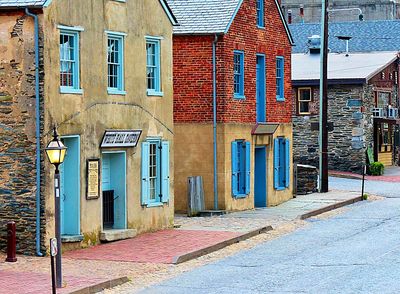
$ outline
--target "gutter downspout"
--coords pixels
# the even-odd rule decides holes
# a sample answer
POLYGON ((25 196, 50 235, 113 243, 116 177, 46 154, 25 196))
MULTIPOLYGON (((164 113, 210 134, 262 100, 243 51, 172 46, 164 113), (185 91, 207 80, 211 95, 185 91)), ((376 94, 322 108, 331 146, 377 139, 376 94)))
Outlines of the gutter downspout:
POLYGON ((40 170, 41 159, 40 142, 40 105, 39 74, 39 30, 38 17, 36 14, 30 13, 28 8, 25 8, 25 13, 30 16, 34 19, 34 35, 35 57, 35 89, 36 105, 35 109, 36 121, 36 189, 37 187, 36 194, 36 254, 39 256, 43 256, 40 250, 40 228, 40 204, 41 179, 40 170))
POLYGON ((216 81, 216 45, 218 41, 218 37, 215 33, 215 38, 212 44, 212 52, 213 74, 213 145, 214 167, 214 210, 218 210, 218 185, 217 164, 217 91, 216 86, 217 88, 216 81))

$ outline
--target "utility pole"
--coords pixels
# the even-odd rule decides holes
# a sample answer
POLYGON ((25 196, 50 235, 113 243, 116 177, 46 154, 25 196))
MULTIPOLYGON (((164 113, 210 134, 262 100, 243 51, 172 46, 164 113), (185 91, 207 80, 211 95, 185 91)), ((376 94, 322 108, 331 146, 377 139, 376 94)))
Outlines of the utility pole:
POLYGON ((327 72, 328 50, 328 19, 329 21, 328 12, 329 0, 322 0, 321 19, 321 52, 320 57, 321 61, 320 76, 320 95, 319 128, 319 181, 320 193, 324 193, 328 192, 328 97, 327 72))

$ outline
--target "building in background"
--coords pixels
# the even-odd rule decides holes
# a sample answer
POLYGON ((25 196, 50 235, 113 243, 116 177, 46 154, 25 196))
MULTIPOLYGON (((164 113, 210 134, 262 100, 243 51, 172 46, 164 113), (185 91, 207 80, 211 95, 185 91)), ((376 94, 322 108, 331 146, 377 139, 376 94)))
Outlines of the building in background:
MULTIPOLYGON (((334 126, 329 131, 329 169, 361 173, 366 159, 366 148, 370 147, 374 155, 374 160, 382 162, 385 166, 398 165, 399 116, 398 112, 399 106, 398 94, 399 90, 398 78, 399 74, 399 58, 397 52, 335 53, 329 53, 328 60, 328 121, 334 126)), ((309 164, 317 166, 319 161, 318 142, 320 57, 317 48, 313 48, 309 54, 299 53, 292 55, 292 79, 294 103, 293 102, 294 162, 302 164, 309 164)))
POLYGON ((17 223, 18 252, 31 254, 45 252, 49 238, 54 236, 54 213, 53 168, 44 157, 44 147, 50 139, 53 125, 57 125, 59 133, 68 149, 65 161, 61 167, 61 229, 64 250, 98 243, 101 239, 107 241, 131 237, 137 233, 169 227, 173 224, 173 115, 172 58, 172 29, 176 21, 166 2, 161 0, 112 1, 80 0, 71 5, 69 1, 8 1, 0 0, 0 49, 1 53, 0 76, 0 247, 5 248, 6 221, 13 220, 17 223), (40 58, 40 78, 35 83, 35 39, 38 39, 40 58), (33 17, 27 13, 34 13, 38 15, 39 32, 35 34, 33 17), (36 145, 35 130, 39 134, 40 146, 36 145), (35 95, 35 85, 40 87, 35 95))
MULTIPOLYGON (((335 0, 331 0, 329 8, 337 11, 332 11, 328 14, 331 22, 355 21, 359 20, 360 13, 362 14, 362 18, 367 21, 380 20, 394 20, 400 18, 400 0, 363 0, 357 1, 335 0)), ((286 20, 290 23, 317 23, 321 21, 321 1, 315 0, 281 0, 281 6, 286 20)))
POLYGON ((277 0, 238 0, 226 1, 168 0, 170 6, 181 25, 174 28, 174 88, 175 172, 175 211, 187 211, 187 177, 192 176, 202 176, 204 181, 205 203, 206 209, 241 210, 276 205, 292 198, 292 134, 291 111, 292 106, 290 73, 291 69, 291 47, 293 43, 277 0), (216 130, 216 167, 213 158, 213 130, 214 126, 216 130), (213 99, 215 93, 216 125, 213 124, 213 99), (216 67, 215 78, 213 80, 213 63, 216 67), (218 194, 217 208, 214 189, 218 194), (214 174, 214 166, 218 172, 214 174))

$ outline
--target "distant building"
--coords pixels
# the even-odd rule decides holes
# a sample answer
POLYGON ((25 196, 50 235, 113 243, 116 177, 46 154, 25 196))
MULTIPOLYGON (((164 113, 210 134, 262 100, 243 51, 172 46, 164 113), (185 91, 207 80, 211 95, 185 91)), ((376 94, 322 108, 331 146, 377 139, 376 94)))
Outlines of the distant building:
MULTIPOLYGON (((400 18, 400 0, 362 0, 358 1, 332 0, 330 3, 330 9, 335 10, 329 13, 330 20, 331 22, 354 21, 359 19, 360 9, 364 20, 366 21, 377 20, 392 20, 400 18), (356 8, 351 10, 350 8, 356 8)), ((281 4, 286 20, 289 20, 289 14, 291 14, 291 23, 316 23, 321 21, 321 0, 282 0, 281 4)))
MULTIPOLYGON (((346 42, 338 39, 337 36, 346 36, 351 37, 349 44, 349 52, 356 52, 389 51, 400 51, 400 20, 387 20, 383 21, 363 21, 330 23, 329 28, 329 48, 330 52, 346 52, 346 42)), ((298 23, 289 25, 290 30, 294 40, 295 44, 292 50, 293 53, 306 53, 309 49, 309 37, 322 34, 320 24, 310 24, 312 23, 302 24, 298 23)))
MULTIPOLYGON (((397 52, 370 52, 368 53, 329 53, 328 60, 328 121, 333 123, 333 130, 329 130, 329 169, 361 173, 363 165, 366 159, 364 147, 370 147, 373 152, 375 161, 380 161, 387 167, 398 163, 399 119, 399 60, 397 52)), ((292 54, 292 82, 294 98, 293 108, 294 148, 294 159, 296 163, 318 165, 318 130, 313 126, 318 126, 319 110, 319 96, 320 56, 318 50, 313 50, 313 53, 302 53, 292 54)))

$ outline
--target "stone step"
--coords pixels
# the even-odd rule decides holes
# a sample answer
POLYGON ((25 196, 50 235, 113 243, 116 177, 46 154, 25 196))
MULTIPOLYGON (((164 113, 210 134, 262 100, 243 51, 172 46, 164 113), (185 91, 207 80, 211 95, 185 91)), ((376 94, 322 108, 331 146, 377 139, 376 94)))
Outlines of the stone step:
POLYGON ((100 240, 103 242, 109 242, 126 239, 132 238, 136 236, 137 234, 137 230, 135 229, 113 229, 109 230, 105 230, 100 233, 100 240))

